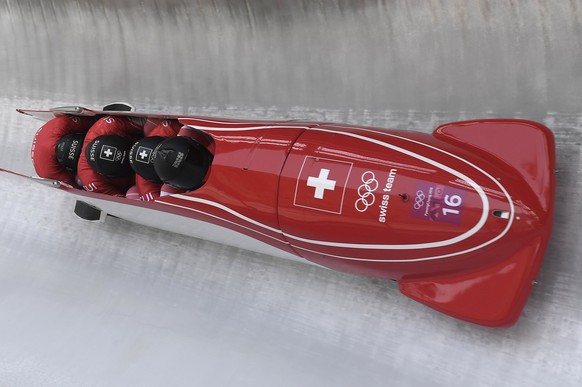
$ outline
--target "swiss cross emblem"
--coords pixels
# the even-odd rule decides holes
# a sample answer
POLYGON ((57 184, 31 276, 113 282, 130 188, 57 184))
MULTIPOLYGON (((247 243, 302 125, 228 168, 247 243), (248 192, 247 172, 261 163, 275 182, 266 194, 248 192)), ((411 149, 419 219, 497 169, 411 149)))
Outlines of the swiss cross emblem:
POLYGON ((352 163, 316 157, 308 156, 304 159, 297 181, 294 202, 294 206, 304 207, 322 211, 341 214, 342 210, 346 184, 352 168, 352 163))
POLYGON ((147 164, 150 162, 150 159, 153 152, 153 149, 141 146, 138 149, 137 154, 136 161, 141 162, 147 164))
POLYGON ((311 176, 308 178, 307 185, 310 187, 316 188, 315 189, 314 197, 317 199, 323 199, 326 189, 328 190, 335 191, 336 181, 332 180, 328 178, 330 171, 329 169, 321 168, 318 177, 311 176))
POLYGON ((118 148, 105 145, 104 145, 101 150, 100 154, 100 158, 109 161, 114 161, 115 159, 115 154, 117 153, 117 149, 118 148))

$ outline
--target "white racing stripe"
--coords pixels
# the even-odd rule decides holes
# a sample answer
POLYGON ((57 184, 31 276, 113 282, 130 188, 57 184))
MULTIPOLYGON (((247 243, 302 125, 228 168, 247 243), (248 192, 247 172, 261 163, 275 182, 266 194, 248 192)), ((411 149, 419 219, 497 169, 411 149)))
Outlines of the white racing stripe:
MULTIPOLYGON (((285 244, 289 244, 289 242, 261 232, 254 229, 209 213, 197 209, 168 202, 165 201, 155 200, 156 203, 164 204, 170 206, 184 209, 199 213, 240 227, 272 239, 285 244)), ((204 200, 181 195, 175 195, 171 197, 178 197, 181 199, 207 204, 224 210, 238 217, 261 227, 282 235, 281 231, 262 224, 232 210, 217 203, 211 202, 204 200)))
POLYGON ((417 249, 423 249, 448 246, 467 239, 479 231, 485 223, 489 212, 489 202, 482 188, 467 176, 453 169, 433 160, 397 146, 374 139, 351 133, 320 128, 312 129, 312 130, 344 135, 373 143, 394 150, 425 162, 454 175, 470 184, 479 195, 483 204, 483 209, 481 217, 475 226, 466 232, 454 238, 442 241, 426 243, 412 244, 364 244, 360 243, 356 244, 350 243, 321 241, 317 240, 303 238, 290 234, 284 233, 285 236, 302 242, 324 246, 345 248, 394 250, 417 249))
MULTIPOLYGON (((244 129, 243 125, 257 125, 265 127, 265 122, 273 122, 268 120, 262 121, 237 122, 226 122, 219 120, 215 120, 199 118, 187 117, 178 118, 178 122, 187 121, 194 121, 205 122, 213 124, 226 125, 241 125, 240 129, 244 129)), ((193 125, 185 124, 188 126, 196 126, 198 125, 193 125)), ((281 124, 277 125, 281 127, 281 124)), ((288 122, 293 122, 292 120, 288 122)))
MULTIPOLYGON (((401 244, 397 245, 377 244, 367 244, 347 243, 323 241, 304 238, 275 229, 243 215, 219 203, 183 195, 175 195, 182 199, 206 204, 220 209, 255 225, 278 233, 282 233, 285 237, 311 244, 323 246, 356 249, 391 250, 424 249, 446 246, 457 243, 470 237, 478 232, 486 222, 489 210, 489 202, 482 188, 466 175, 433 160, 410 151, 382 141, 352 133, 317 127, 296 127, 321 131, 343 135, 374 143, 410 156, 435 166, 456 176, 470 184, 479 195, 483 203, 482 215, 476 225, 468 231, 461 235, 444 241, 416 244, 401 244)), ((477 250, 494 242, 502 237, 509 231, 514 219, 515 208, 510 196, 505 188, 492 176, 472 163, 456 155, 430 145, 414 140, 384 132, 362 128, 352 128, 354 129, 389 136, 418 144, 446 154, 463 162, 477 170, 490 179, 499 187, 506 197, 510 206, 511 214, 507 226, 499 235, 480 245, 472 248, 444 255, 432 256, 420 258, 396 260, 381 260, 334 255, 290 244, 295 248, 341 259, 376 262, 410 262, 439 259, 462 254, 477 250)), ((190 126, 194 128, 203 128, 209 130, 240 131, 282 128, 280 126, 261 126, 242 128, 223 128, 190 126)))
MULTIPOLYGON (((465 254, 479 249, 493 242, 493 240, 484 244, 468 249, 462 251, 439 255, 419 258, 393 259, 379 259, 361 258, 344 256, 331 254, 309 249, 295 245, 289 244, 295 249, 306 251, 322 255, 333 258, 345 260, 356 261, 369 262, 392 263, 401 263, 418 262, 434 260, 446 258, 462 254, 465 254)), ((498 238, 495 238, 496 241, 498 238)))
POLYGON ((281 234, 282 232, 281 230, 268 226, 253 219, 241 214, 234 210, 219 203, 200 198, 193 197, 180 194, 171 196, 177 198, 189 201, 196 202, 208 205, 214 207, 218 208, 235 216, 245 221, 263 228, 273 232, 281 234))
POLYGON ((273 129, 309 129, 313 127, 307 126, 296 126, 292 125, 286 126, 277 125, 267 126, 262 125, 256 126, 245 127, 233 128, 227 128, 208 126, 196 125, 185 124, 185 126, 193 129, 210 131, 217 132, 225 132, 248 131, 258 130, 273 129))

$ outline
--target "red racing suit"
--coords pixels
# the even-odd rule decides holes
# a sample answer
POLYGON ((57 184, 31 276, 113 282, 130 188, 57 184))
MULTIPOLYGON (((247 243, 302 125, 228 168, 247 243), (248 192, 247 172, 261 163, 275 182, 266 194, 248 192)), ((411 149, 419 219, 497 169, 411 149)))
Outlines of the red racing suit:
POLYGON ((62 115, 45 123, 37 132, 32 143, 31 156, 34 168, 39 177, 57 180, 72 186, 76 186, 75 174, 59 164, 56 157, 56 146, 58 142, 63 136, 78 133, 86 133, 96 120, 96 118, 92 117, 62 115))
MULTIPOLYGON (((197 131, 187 127, 182 128, 178 121, 172 120, 165 120, 148 134, 148 136, 155 136, 170 137, 178 135, 179 136, 189 136, 204 145, 213 155, 215 146, 211 139, 197 131)), ((139 194, 139 200, 151 201, 161 196, 170 195, 187 192, 183 190, 175 188, 167 184, 158 184, 147 180, 136 174, 136 183, 139 194)), ((135 197, 133 192, 131 197, 135 197)))
POLYGON ((108 135, 118 135, 129 139, 134 142, 143 136, 143 127, 135 122, 125 117, 117 116, 106 116, 98 120, 88 131, 83 144, 83 150, 78 162, 78 169, 77 174, 82 186, 86 191, 124 197, 127 191, 134 183, 134 177, 124 178, 109 178, 96 172, 89 164, 85 153, 89 143, 99 136, 108 135))
MULTIPOLYGON (((153 201, 161 195, 161 191, 165 191, 173 188, 169 187, 164 187, 165 185, 149 181, 137 174, 136 175, 136 184, 139 194, 139 199, 145 201, 153 201)), ((164 120, 154 128, 146 135, 149 137, 157 136, 166 137, 172 137, 177 135, 180 130, 181 126, 177 120, 164 120)))

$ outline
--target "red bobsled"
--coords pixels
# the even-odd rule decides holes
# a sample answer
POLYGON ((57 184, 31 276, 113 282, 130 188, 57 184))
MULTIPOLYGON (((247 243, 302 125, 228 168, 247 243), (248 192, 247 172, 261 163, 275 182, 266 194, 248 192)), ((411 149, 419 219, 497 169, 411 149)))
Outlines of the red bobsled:
POLYGON ((487 326, 507 326, 517 322, 537 275, 551 234, 555 183, 554 171, 555 151, 553 135, 549 129, 535 122, 509 119, 479 120, 444 124, 431 134, 327 123, 291 121, 256 121, 160 115, 130 112, 104 112, 75 107, 40 111, 20 111, 46 120, 62 114, 139 116, 155 122, 164 118, 177 119, 183 125, 212 136, 214 156, 207 181, 195 191, 163 197, 151 202, 143 202, 82 191, 64 184, 54 183, 105 213, 152 226, 288 258, 295 257, 335 270, 362 275, 396 280, 402 293, 432 308, 456 318, 487 326))

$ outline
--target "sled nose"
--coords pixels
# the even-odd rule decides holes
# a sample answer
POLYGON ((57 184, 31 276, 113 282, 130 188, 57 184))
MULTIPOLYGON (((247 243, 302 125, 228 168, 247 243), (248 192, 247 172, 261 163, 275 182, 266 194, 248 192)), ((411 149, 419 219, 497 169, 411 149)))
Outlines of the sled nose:
POLYGON ((440 126, 434 132, 435 137, 454 144, 472 147, 476 153, 480 153, 486 157, 494 156, 505 164, 524 180, 531 189, 536 197, 543 212, 550 212, 554 202, 555 170, 555 142, 553 134, 549 128, 532 121, 503 119, 505 120, 488 119, 450 123, 440 126))

